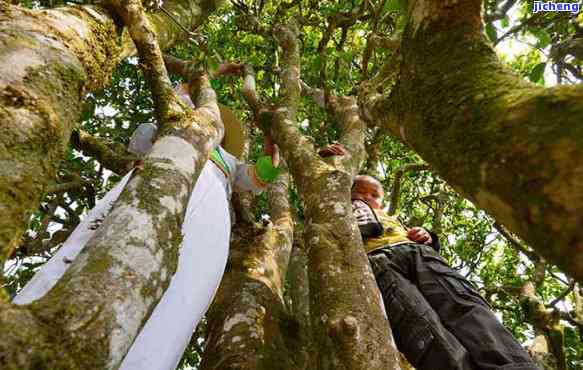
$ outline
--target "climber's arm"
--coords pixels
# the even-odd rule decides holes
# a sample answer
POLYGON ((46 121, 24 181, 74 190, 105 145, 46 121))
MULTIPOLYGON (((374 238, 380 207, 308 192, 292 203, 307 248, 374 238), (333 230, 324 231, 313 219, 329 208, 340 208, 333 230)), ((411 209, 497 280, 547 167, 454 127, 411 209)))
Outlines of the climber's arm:
POLYGON ((239 160, 227 153, 230 159, 234 160, 235 164, 233 183, 233 191, 239 192, 250 191, 257 193, 264 191, 269 183, 275 180, 279 173, 279 153, 276 145, 266 141, 266 145, 264 150, 267 155, 259 157, 255 164, 247 164, 239 160))

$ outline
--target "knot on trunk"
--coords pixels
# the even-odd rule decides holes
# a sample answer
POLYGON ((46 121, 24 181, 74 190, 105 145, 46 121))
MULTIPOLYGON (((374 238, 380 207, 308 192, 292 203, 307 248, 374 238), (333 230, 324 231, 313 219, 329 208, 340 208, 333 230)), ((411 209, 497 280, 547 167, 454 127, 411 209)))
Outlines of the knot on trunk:
POLYGON ((330 321, 329 328, 329 336, 338 339, 347 338, 345 339, 352 338, 358 339, 359 335, 359 329, 358 322, 356 318, 352 316, 346 316, 342 318, 337 318, 330 321))

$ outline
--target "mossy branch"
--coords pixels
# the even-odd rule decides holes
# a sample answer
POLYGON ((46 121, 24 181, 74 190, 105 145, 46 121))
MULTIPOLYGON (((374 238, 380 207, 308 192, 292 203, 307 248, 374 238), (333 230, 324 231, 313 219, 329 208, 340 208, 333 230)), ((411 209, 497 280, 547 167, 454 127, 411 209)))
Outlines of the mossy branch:
POLYGON ((543 88, 524 80, 502 64, 483 33, 481 14, 483 2, 478 0, 464 0, 449 4, 435 0, 411 3, 410 17, 404 31, 396 65, 388 65, 368 89, 369 99, 361 102, 367 119, 381 123, 395 136, 410 146, 454 188, 530 244, 536 251, 579 281, 583 281, 583 188, 580 180, 583 176, 583 130, 579 120, 583 113, 583 85, 543 88))
MULTIPOLYGON (((4 262, 18 244, 33 211, 37 209, 49 182, 56 177, 58 166, 62 159, 73 131, 81 114, 83 97, 87 92, 99 90, 107 86, 118 62, 136 52, 128 37, 120 37, 122 27, 109 10, 101 6, 91 5, 71 5, 49 10, 43 9, 34 10, 2 2, 3 27, 12 31, 0 35, 2 52, 1 63, 9 63, 14 54, 19 61, 19 68, 9 68, 0 77, 2 89, 0 124, 3 128, 0 140, 0 162, 6 164, 0 167, 0 208, 4 216, 0 223, 0 263, 4 262), (46 56, 40 59, 26 57, 31 54, 46 56), (14 114, 19 114, 20 120, 14 120, 14 114), (23 140, 14 141, 17 136, 23 140)), ((208 14, 223 2, 218 0, 166 0, 163 5, 182 22, 193 26, 201 24, 208 14)), ((157 31, 163 48, 171 47, 184 36, 183 31, 171 24, 162 12, 150 13, 149 18, 157 31)))
POLYGON ((221 286, 207 315, 209 331, 201 368, 206 369, 224 368, 226 358, 229 367, 244 369, 297 369, 292 359, 294 352, 290 343, 297 335, 284 336, 290 332, 289 326, 297 326, 286 308, 284 297, 284 282, 288 268, 293 238, 293 226, 288 196, 288 185, 289 177, 285 173, 280 175, 275 182, 270 184, 268 189, 269 209, 273 220, 258 231, 251 223, 238 219, 234 228, 227 270, 221 282, 221 286), (236 325, 232 325, 233 320, 240 320, 236 325))
POLYGON ((106 168, 120 175, 124 175, 133 167, 134 163, 138 158, 133 154, 128 151, 125 145, 113 142, 107 139, 94 136, 81 129, 72 132, 70 143, 73 147, 88 156, 94 158, 106 168))
POLYGON ((107 1, 123 21, 137 49, 140 59, 140 63, 151 90, 154 102, 155 112, 162 127, 167 122, 175 119, 185 114, 185 105, 180 103, 180 100, 173 88, 166 69, 159 44, 152 26, 145 15, 145 11, 140 0, 109 0, 107 1))

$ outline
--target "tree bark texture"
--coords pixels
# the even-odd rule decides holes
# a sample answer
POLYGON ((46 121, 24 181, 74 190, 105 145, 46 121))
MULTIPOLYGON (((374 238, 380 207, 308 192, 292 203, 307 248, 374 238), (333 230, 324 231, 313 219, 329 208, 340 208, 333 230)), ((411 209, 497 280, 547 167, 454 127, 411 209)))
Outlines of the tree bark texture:
MULTIPOLYGON (((145 158, 143 167, 134 175, 100 228, 55 287, 42 298, 27 306, 12 306, 4 303, 0 310, 0 329, 3 334, 0 343, 0 368, 5 369, 115 369, 167 287, 176 267, 181 236, 181 227, 188 199, 197 177, 206 161, 213 131, 198 134, 200 146, 196 147, 180 136, 166 135, 157 140, 151 153, 145 158)), ((192 115, 187 120, 193 122, 192 115)))
POLYGON ((284 280, 290 259, 293 237, 293 224, 288 198, 288 174, 278 176, 278 180, 269 186, 268 195, 270 212, 272 223, 262 228, 258 228, 249 223, 238 222, 233 231, 230 253, 226 271, 217 294, 207 316, 208 326, 208 334, 201 369, 283 369, 298 369, 292 357, 299 342, 297 337, 299 324, 294 319, 284 301, 284 280))
POLYGON ((367 117, 386 126, 392 134, 408 144, 451 185, 528 242, 536 251, 579 281, 583 281, 583 158, 583 85, 543 88, 527 82, 502 66, 484 33, 481 15, 482 0, 447 1, 409 1, 408 23, 404 31, 397 66, 397 72, 391 75, 388 68, 376 81, 378 90, 369 89, 361 105, 367 117))
POLYGON ((295 115, 300 94, 299 63, 299 54, 296 34, 292 25, 276 28, 275 35, 284 51, 282 55, 284 95, 282 108, 264 114, 271 117, 271 124, 263 124, 280 148, 289 166, 305 207, 305 230, 304 237, 308 258, 310 289, 310 310, 314 343, 318 350, 313 366, 319 369, 399 369, 398 359, 376 283, 362 245, 362 240, 351 210, 350 192, 353 175, 364 161, 364 124, 358 115, 355 98, 345 97, 337 99, 337 116, 343 123, 342 143, 353 152, 344 158, 332 158, 333 163, 326 162, 318 156, 311 142, 301 134, 296 126, 295 115), (357 300, 353 297, 364 297, 357 300))
MULTIPOLYGON (((132 53, 133 47, 128 37, 122 37, 122 28, 116 24, 110 12, 97 6, 71 6, 47 10, 31 10, 1 2, 0 7, 0 124, 2 131, 0 138, 0 211, 4 216, 0 221, 0 264, 4 262, 18 242, 28 223, 29 216, 38 206, 49 180, 54 179, 57 167, 62 157, 72 131, 80 115, 82 98, 86 93, 106 86, 118 61, 132 53)), ((221 1, 199 0, 174 0, 165 2, 164 7, 184 24, 193 26, 201 23, 221 1)), ((184 32, 171 22, 161 12, 150 16, 162 47, 169 47, 184 37, 184 32)))
POLYGON ((312 344, 310 318, 310 300, 309 289, 308 258, 304 246, 303 237, 296 226, 294 233, 294 242, 290 259, 287 277, 289 285, 288 293, 291 313, 298 324, 298 336, 300 345, 296 347, 295 352, 292 354, 295 359, 295 363, 297 370, 305 370, 311 368, 310 358, 313 357, 316 350, 312 344))
POLYGON ((200 108, 194 111, 186 106, 173 91, 165 69, 161 52, 153 30, 146 19, 140 1, 114 4, 127 25, 140 55, 153 96, 159 123, 161 127, 159 137, 142 165, 135 171, 102 224, 63 276, 47 294, 29 305, 16 307, 5 303, 0 311, 0 329, 4 335, 0 346, 0 367, 5 369, 116 369, 169 284, 176 269, 179 249, 182 238, 182 224, 191 192, 222 127, 216 97, 206 77, 200 77, 197 102, 202 103, 200 108))

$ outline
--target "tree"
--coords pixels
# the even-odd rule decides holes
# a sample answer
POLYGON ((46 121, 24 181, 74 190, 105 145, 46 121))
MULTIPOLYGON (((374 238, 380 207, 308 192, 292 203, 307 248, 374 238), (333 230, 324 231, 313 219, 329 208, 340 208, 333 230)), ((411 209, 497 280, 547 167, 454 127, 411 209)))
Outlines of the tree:
MULTIPOLYGON (((81 103, 84 94, 105 87, 109 81, 113 70, 120 61, 133 53, 130 38, 122 36, 122 29, 106 8, 89 5, 67 7, 45 10, 30 10, 4 3, 0 18, 3 41, 2 106, 2 121, 5 132, 2 136, 2 162, 0 192, 0 209, 5 216, 2 220, 0 228, 1 262, 5 261, 19 242, 31 212, 38 208, 41 195, 45 192, 49 181, 55 178, 57 166, 62 158, 72 131, 78 121, 82 108, 81 103)), ((211 1, 172 1, 163 5, 183 23, 196 27, 220 2, 211 1)), ((164 14, 159 12, 152 16, 151 22, 158 31, 160 45, 170 48, 185 32, 168 21, 164 14)))
MULTIPOLYGON (((391 192, 391 211, 401 211, 409 224, 430 227, 445 234, 444 257, 476 283, 520 341, 533 340, 532 353, 550 366, 573 369, 581 365, 583 316, 580 287, 582 263, 571 250, 576 249, 579 203, 576 117, 581 89, 569 83, 581 78, 577 59, 580 26, 572 16, 530 15, 526 1, 486 2, 486 33, 493 43, 534 34, 536 47, 503 65, 483 35, 479 1, 465 1, 445 6, 432 2, 401 3, 385 0, 349 2, 233 2, 201 29, 206 38, 195 45, 178 25, 197 26, 218 2, 171 2, 162 4, 177 19, 177 24, 161 11, 151 13, 161 46, 175 56, 207 67, 219 100, 239 112, 250 123, 249 158, 256 158, 263 130, 281 146, 292 179, 282 177, 265 196, 245 197, 233 204, 237 215, 227 271, 205 325, 194 336, 183 362, 204 368, 406 368, 398 361, 348 204, 352 175, 364 170, 379 177, 391 192), (351 153, 345 158, 320 159, 315 149, 339 140, 351 153), (543 82, 545 65, 554 69, 561 86, 546 89, 526 81, 543 82), (240 77, 222 77, 214 72, 222 62, 233 62, 241 70, 240 77), (459 196, 451 186, 491 214, 497 222, 459 196), (540 156, 535 148, 546 148, 557 155, 540 156), (553 217, 535 217, 537 206, 553 217), (398 143, 404 141, 427 162, 398 143), (524 236, 529 246, 506 229, 524 236), (272 221, 257 222, 267 214, 272 221)), ((62 48, 47 67, 50 72, 7 85, 6 91, 23 86, 30 96, 44 97, 54 114, 32 109, 29 100, 2 100, 5 118, 30 110, 39 123, 29 129, 46 147, 14 151, 15 135, 3 135, 6 160, 31 178, 36 190, 24 187, 17 201, 12 200, 13 183, 8 182, 0 204, 15 215, 2 220, 3 251, 10 260, 7 286, 12 295, 42 262, 30 256, 52 254, 94 201, 116 181, 105 180, 104 167, 122 175, 136 161, 124 150, 129 136, 138 123, 153 120, 174 128, 194 114, 202 126, 209 120, 181 108, 171 115, 173 101, 154 41, 141 32, 131 32, 133 22, 119 3, 107 9, 84 5, 44 11, 2 6, 2 35, 13 35, 17 27, 32 27, 14 15, 45 19, 86 19, 89 31, 78 36, 99 35, 100 40, 90 43, 98 62, 88 62, 80 44, 55 32, 55 38, 78 47, 79 63, 62 48), (144 74, 138 73, 134 61, 124 61, 116 72, 114 66, 132 52, 117 36, 124 23, 141 53, 144 74), (95 92, 113 73, 113 82, 103 93, 95 92), (49 137, 37 127, 56 127, 49 137), (32 212, 29 230, 20 238, 32 212), (82 98, 89 104, 82 114, 82 98), (59 88, 48 91, 46 82, 59 88)), ((114 368, 167 283, 167 279, 135 279, 124 291, 100 266, 124 247, 141 254, 148 238, 156 241, 166 257, 152 269, 171 275, 177 251, 176 229, 180 226, 179 206, 170 224, 159 218, 170 213, 155 187, 160 187, 177 204, 184 204, 177 188, 190 189, 192 182, 170 182, 176 186, 154 186, 169 175, 155 171, 156 158, 148 158, 133 180, 132 190, 102 226, 104 231, 126 222, 120 210, 135 198, 150 206, 129 213, 159 216, 146 223, 165 225, 132 240, 122 238, 139 227, 130 225, 101 242, 112 253, 84 255, 95 263, 76 267, 40 302, 20 308, 2 302, 0 322, 7 339, 0 340, 0 362, 16 355, 23 344, 32 349, 25 361, 35 360, 47 368, 114 368), (112 292, 140 308, 137 318, 127 319, 113 311, 112 292), (113 347, 104 345, 114 336, 110 323, 125 324, 125 339, 113 347), (72 305, 88 306, 98 301, 101 311, 69 310, 72 305), (155 293, 148 302, 134 293, 144 289, 155 293), (56 350, 66 354, 65 364, 56 362, 56 350), (95 354, 82 353, 88 345, 96 349, 95 354)), ((172 78, 192 78, 192 66, 173 60, 172 78)), ((122 269, 141 275, 144 270, 128 259, 122 269)), ((209 148, 195 147, 198 169, 209 148)), ((167 134, 185 136, 172 128, 167 134)), ((33 64, 21 70, 34 71, 33 64)))

